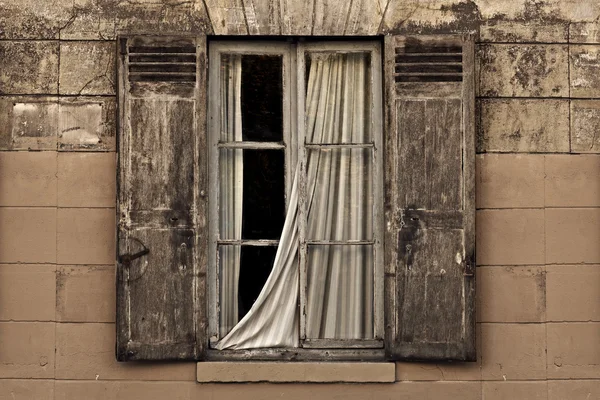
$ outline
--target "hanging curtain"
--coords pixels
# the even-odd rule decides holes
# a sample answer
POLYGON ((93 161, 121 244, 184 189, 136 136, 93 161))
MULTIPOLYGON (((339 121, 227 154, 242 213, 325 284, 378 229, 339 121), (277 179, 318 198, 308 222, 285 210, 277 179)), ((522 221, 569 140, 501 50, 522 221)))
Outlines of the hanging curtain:
MULTIPOLYGON (((223 238, 240 240, 242 231, 243 169, 243 149, 220 149, 219 172, 220 191, 228 196, 220 196, 219 213, 220 233, 223 238)), ((241 88, 241 55, 224 55, 222 60, 221 101, 221 113, 220 117, 221 133, 220 142, 242 141, 241 88)), ((220 286, 219 290, 220 318, 220 335, 223 336, 233 328, 238 320, 238 283, 240 271, 240 263, 241 247, 237 245, 220 247, 220 286)))
MULTIPOLYGON (((307 338, 369 338, 373 336, 373 274, 372 247, 368 245, 310 245, 307 256, 307 338)), ((307 149, 307 207, 308 213, 307 238, 311 240, 370 240, 372 236, 372 181, 370 149, 354 148, 307 149)), ((319 144, 362 143, 368 141, 367 123, 365 110, 369 95, 366 77, 368 60, 364 54, 312 54, 306 96, 306 142, 319 144)), ((252 308, 217 345, 217 349, 245 349, 271 347, 297 347, 299 343, 299 321, 298 298, 299 285, 297 216, 298 212, 298 169, 295 176, 285 222, 272 271, 252 308)))

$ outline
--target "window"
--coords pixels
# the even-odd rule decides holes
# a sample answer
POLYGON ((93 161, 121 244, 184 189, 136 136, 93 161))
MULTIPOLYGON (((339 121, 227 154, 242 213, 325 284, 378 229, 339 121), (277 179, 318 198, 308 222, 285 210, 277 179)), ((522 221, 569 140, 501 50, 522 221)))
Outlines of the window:
POLYGON ((380 44, 376 42, 262 43, 240 42, 216 42, 209 45, 209 106, 210 188, 214 195, 210 201, 209 324, 211 346, 218 349, 289 348, 383 348, 383 312, 382 193, 380 44))
POLYGON ((119 38, 119 74, 117 320, 117 360, 399 360, 475 360, 474 281, 474 38, 454 36, 387 36, 381 41, 212 41, 208 47, 206 36, 136 36, 119 38))

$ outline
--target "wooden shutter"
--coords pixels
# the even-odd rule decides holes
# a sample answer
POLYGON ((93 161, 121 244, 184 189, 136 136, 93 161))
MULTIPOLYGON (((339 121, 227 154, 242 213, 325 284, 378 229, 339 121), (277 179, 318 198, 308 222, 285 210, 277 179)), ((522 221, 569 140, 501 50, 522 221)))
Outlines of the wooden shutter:
POLYGON ((385 38, 386 121, 386 193, 385 197, 386 219, 385 255, 386 281, 386 354, 389 359, 451 360, 475 360, 474 275, 475 266, 474 139, 474 48, 472 39, 452 36, 390 36, 385 38))
POLYGON ((118 205, 117 316, 117 357, 119 361, 132 360, 198 359, 202 357, 206 341, 205 316, 206 222, 206 171, 207 165, 205 123, 206 107, 206 38, 160 37, 137 36, 120 39, 119 78, 118 205))

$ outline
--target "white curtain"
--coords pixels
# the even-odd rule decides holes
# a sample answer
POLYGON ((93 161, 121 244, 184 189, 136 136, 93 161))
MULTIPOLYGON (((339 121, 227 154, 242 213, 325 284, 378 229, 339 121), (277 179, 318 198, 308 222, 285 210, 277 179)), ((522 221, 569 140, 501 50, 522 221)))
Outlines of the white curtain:
MULTIPOLYGON (((220 191, 227 196, 220 196, 219 212, 220 232, 221 238, 241 240, 242 226, 243 174, 243 149, 221 149, 219 156, 219 179, 220 191)), ((223 79, 221 81, 221 113, 220 117, 221 133, 221 142, 242 141, 241 90, 241 55, 227 55, 222 64, 223 79)), ((240 271, 240 260, 241 250, 240 246, 221 246, 219 255, 220 263, 220 286, 219 290, 220 318, 220 336, 222 337, 234 327, 238 321, 238 283, 240 271)))
MULTIPOLYGON (((310 245, 307 257, 307 338, 373 338, 373 254, 371 245, 310 245)), ((371 149, 355 148, 316 149, 308 148, 307 153, 307 204, 308 212, 307 239, 332 241, 372 239, 372 188, 371 149)), ((365 54, 312 54, 306 96, 306 142, 317 144, 356 144, 370 141, 365 112, 369 94, 367 82, 367 60, 365 54)), ((217 345, 217 349, 245 349, 271 347, 297 347, 299 340, 299 314, 298 301, 299 285, 297 216, 298 212, 298 171, 296 171, 285 222, 272 271, 253 306, 245 316, 217 345)), ((238 195, 227 192, 226 197, 238 195)))

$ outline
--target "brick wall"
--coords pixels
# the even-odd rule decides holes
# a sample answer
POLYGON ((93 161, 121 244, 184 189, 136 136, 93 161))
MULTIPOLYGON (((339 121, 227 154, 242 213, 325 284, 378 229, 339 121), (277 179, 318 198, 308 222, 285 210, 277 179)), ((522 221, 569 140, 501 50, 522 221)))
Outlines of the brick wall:
MULTIPOLYGON (((268 10, 266 1, 233 2, 230 8, 211 7, 218 1, 155 4, 101 0, 57 1, 9 0, 0 4, 0 206, 0 399, 199 399, 203 398, 486 399, 600 400, 600 24, 591 22, 600 16, 600 6, 592 1, 431 1, 426 4, 377 0, 377 8, 364 1, 350 2, 347 23, 358 34, 420 30, 424 32, 449 31, 482 24, 477 52, 478 76, 477 241, 478 362, 463 364, 398 363, 396 384, 378 385, 247 384, 243 385, 195 384, 195 363, 119 364, 114 358, 115 106, 115 32, 122 30, 179 31, 231 33, 243 26, 245 9, 249 30, 268 10)), ((314 24, 321 34, 346 32, 327 19, 314 24)), ((280 25, 292 33, 307 34, 288 21, 280 25)), ((302 8, 284 0, 280 4, 302 8)))

